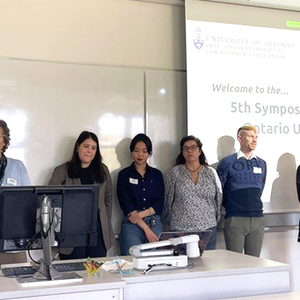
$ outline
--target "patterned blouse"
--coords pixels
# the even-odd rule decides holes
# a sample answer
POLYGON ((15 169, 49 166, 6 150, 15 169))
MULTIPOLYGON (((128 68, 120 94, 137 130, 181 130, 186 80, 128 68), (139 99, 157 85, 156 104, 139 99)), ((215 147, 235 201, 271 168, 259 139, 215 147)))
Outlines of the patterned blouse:
POLYGON ((195 185, 191 178, 190 174, 185 165, 181 164, 174 167, 167 175, 165 181, 165 202, 162 216, 165 222, 169 225, 169 229, 173 231, 194 230, 204 230, 216 226, 221 214, 220 210, 222 202, 222 190, 220 181, 216 172, 213 168, 206 166, 200 171, 197 183, 195 185))

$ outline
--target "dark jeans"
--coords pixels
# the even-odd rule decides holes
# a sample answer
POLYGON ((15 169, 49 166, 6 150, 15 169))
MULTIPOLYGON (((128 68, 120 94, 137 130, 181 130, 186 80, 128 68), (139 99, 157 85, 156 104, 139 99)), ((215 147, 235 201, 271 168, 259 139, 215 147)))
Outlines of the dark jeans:
MULTIPOLYGON (((120 249, 121 255, 129 255, 129 248, 132 246, 145 243, 149 243, 149 242, 144 233, 144 232, 138 225, 134 224, 127 220, 127 217, 123 217, 121 227, 120 240, 119 238, 120 244, 120 249)), ((157 236, 157 238, 162 231, 162 226, 159 215, 155 215, 153 216, 144 218, 144 221, 157 236), (156 222, 156 226, 155 227, 151 227, 150 223, 152 223, 150 221, 152 217, 154 217, 156 222)))

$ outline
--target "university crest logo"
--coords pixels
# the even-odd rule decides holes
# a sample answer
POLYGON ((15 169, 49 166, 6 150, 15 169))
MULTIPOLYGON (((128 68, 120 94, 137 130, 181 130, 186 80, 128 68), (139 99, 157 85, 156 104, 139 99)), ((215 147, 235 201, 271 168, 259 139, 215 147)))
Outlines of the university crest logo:
POLYGON ((204 41, 201 37, 201 30, 200 28, 196 28, 195 33, 195 38, 193 40, 194 45, 197 50, 200 50, 202 47, 204 43, 204 41))

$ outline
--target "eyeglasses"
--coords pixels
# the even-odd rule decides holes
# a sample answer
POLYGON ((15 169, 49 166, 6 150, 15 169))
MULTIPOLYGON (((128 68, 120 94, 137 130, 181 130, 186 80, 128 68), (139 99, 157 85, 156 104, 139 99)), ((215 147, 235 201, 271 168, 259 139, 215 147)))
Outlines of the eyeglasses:
POLYGON ((197 145, 193 145, 189 147, 188 146, 184 146, 182 149, 183 152, 188 152, 190 150, 193 152, 197 150, 199 147, 197 145))

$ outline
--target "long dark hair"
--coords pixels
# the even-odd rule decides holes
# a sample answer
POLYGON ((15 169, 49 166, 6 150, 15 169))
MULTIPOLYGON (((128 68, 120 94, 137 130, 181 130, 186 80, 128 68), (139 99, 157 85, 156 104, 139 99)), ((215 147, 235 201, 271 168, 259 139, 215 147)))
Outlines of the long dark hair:
POLYGON ((90 165, 92 178, 95 182, 102 183, 105 179, 105 173, 104 168, 102 162, 102 157, 100 151, 99 142, 97 137, 93 132, 83 131, 79 136, 75 143, 75 146, 74 146, 72 158, 68 165, 67 172, 68 170, 68 176, 71 178, 80 178, 81 161, 80 160, 78 154, 78 147, 87 139, 92 139, 97 145, 96 153, 95 156, 90 165))
POLYGON ((202 150, 202 146, 203 146, 200 140, 194 136, 192 135, 184 137, 183 137, 181 141, 180 142, 180 150, 181 150, 178 156, 177 156, 175 165, 184 164, 186 163, 186 161, 183 155, 183 148, 184 144, 188 141, 195 141, 201 153, 199 157, 199 161, 201 165, 208 165, 204 152, 202 150))

